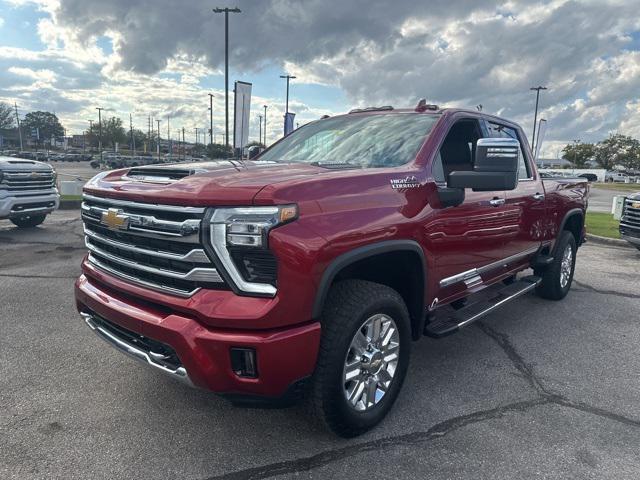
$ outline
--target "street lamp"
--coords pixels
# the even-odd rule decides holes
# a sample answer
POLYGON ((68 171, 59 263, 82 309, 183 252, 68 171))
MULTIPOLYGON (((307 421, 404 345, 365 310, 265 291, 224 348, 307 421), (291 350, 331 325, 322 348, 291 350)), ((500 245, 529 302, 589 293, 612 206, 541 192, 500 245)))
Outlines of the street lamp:
POLYGON ((264 105, 264 145, 266 149, 267 143, 267 111, 268 105, 264 105))
POLYGON ((241 13, 240 8, 227 8, 229 7, 221 8, 217 7, 213 9, 213 13, 224 13, 225 17, 225 130, 226 134, 225 137, 226 147, 229 148, 229 98, 228 75, 228 27, 229 23, 228 21, 229 13, 241 13))
POLYGON ((547 90, 547 87, 541 86, 537 86, 539 87, 531 87, 530 90, 535 90, 536 92, 536 100, 534 118, 533 132, 532 139, 532 143, 531 148, 534 153, 535 151, 535 141, 536 129, 537 117, 539 101, 540 90, 547 90))
POLYGON ((99 115, 99 144, 98 146, 100 154, 100 164, 103 165, 104 163, 103 157, 102 142, 102 128, 101 115, 101 111, 105 108, 99 107, 95 107, 98 111, 99 115))
POLYGON ((288 74, 286 75, 280 75, 280 78, 285 79, 286 79, 286 105, 285 114, 289 113, 288 107, 289 99, 289 84, 291 79, 296 79, 296 77, 288 74))

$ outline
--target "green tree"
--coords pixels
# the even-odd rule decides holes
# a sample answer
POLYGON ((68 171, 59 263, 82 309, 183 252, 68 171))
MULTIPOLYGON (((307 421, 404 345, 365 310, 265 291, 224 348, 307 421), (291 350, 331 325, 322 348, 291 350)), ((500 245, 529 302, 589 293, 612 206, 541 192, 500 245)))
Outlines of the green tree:
POLYGON ((619 134, 612 134, 606 139, 598 143, 595 149, 595 160, 600 167, 610 170, 614 167, 620 165, 629 169, 640 169, 640 141, 631 137, 619 134))
MULTIPOLYGON (((115 148, 116 143, 123 145, 128 145, 129 141, 127 132, 124 127, 121 119, 117 117, 112 117, 102 121, 102 148, 108 148, 106 147, 115 148)), ((100 124, 94 123, 91 128, 90 132, 90 136, 92 140, 92 144, 97 146, 100 138, 100 124)))
POLYGON ((265 148, 264 144, 262 142, 256 141, 255 140, 250 142, 246 145, 246 147, 257 146, 263 148, 265 148))
POLYGON ((569 144, 564 147, 562 151, 562 158, 570 162, 573 168, 585 168, 589 166, 589 161, 594 159, 595 155, 595 145, 588 143, 577 143, 569 144))
POLYGON ((14 112, 12 108, 9 104, 0 101, 0 128, 3 129, 14 128, 14 112))
POLYGON ((212 159, 228 158, 233 156, 232 153, 232 148, 230 145, 227 149, 227 146, 222 144, 208 144, 207 147, 207 156, 212 159))
POLYGON ((64 135, 64 129, 58 118, 54 113, 42 111, 36 111, 27 113, 21 123, 21 127, 27 132, 27 135, 31 135, 30 129, 39 129, 39 137, 41 141, 50 139, 53 137, 60 137, 64 135))

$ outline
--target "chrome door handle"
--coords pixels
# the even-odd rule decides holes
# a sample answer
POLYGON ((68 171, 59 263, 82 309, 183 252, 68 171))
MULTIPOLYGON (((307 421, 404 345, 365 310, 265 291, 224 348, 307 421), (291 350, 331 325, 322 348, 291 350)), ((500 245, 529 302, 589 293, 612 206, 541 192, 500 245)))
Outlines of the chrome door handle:
POLYGON ((506 203, 504 198, 495 198, 491 200, 490 199, 489 204, 492 206, 497 207, 506 203))
POLYGON ((539 201, 543 200, 545 199, 545 195, 542 193, 541 193, 538 192, 533 195, 532 196, 533 199, 539 201))

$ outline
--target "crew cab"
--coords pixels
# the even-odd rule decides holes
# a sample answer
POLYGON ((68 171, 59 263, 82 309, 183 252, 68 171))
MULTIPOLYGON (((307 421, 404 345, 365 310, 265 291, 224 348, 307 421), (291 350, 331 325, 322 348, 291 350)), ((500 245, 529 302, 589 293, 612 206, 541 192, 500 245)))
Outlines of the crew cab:
POLYGON ((453 333, 505 304, 535 290, 542 298, 561 300, 571 287, 578 247, 583 243, 588 186, 586 179, 540 179, 522 129, 515 123, 479 112, 441 108, 421 102, 414 109, 368 108, 309 123, 282 139, 253 160, 226 160, 175 165, 147 166, 100 173, 85 185, 82 210, 88 253, 75 286, 77 307, 86 324, 105 341, 152 367, 186 383, 211 390, 238 403, 287 403, 304 396, 320 419, 338 435, 353 437, 373 427, 386 415, 398 395, 406 373, 413 342, 425 335, 440 337, 453 333))
POLYGON ((621 218, 619 226, 619 230, 621 238, 627 241, 640 250, 640 192, 630 195, 625 198, 624 201, 621 218))
POLYGON ((48 214, 55 210, 59 204, 59 195, 56 186, 56 175, 54 170, 49 164, 36 161, 0 156, 0 219, 8 219, 20 228, 27 228, 34 227, 42 223, 48 214))

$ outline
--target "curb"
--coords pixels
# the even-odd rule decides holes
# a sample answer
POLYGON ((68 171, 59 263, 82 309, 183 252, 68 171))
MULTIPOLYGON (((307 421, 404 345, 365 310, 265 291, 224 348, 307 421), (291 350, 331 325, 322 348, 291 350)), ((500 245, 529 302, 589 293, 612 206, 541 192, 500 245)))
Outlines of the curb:
POLYGON ((595 244, 614 246, 629 248, 633 248, 627 241, 620 239, 609 238, 587 233, 586 236, 587 240, 595 244))
POLYGON ((68 210, 79 209, 81 205, 82 201, 80 200, 60 200, 59 207, 59 209, 64 210, 68 210))

